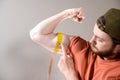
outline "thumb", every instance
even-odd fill
[[[65,45],[63,43],[61,44],[62,52],[64,57],[67,58],[67,53],[66,52]]]

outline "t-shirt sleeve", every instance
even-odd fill
[[[81,80],[81,79],[84,74],[84,70],[86,69],[87,57],[86,51],[90,48],[89,47],[88,41],[85,40],[78,36],[74,36],[71,40],[67,50],[67,54],[72,56],[73,58],[74,63],[75,65],[75,69],[78,74],[80,80]],[[83,62],[85,63],[82,63]]]
[[[88,46],[88,42],[80,37],[78,36],[74,36],[71,40],[69,46],[68,47],[68,51],[67,49],[68,54],[76,53],[82,50]]]

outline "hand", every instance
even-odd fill
[[[79,80],[76,72],[75,71],[73,59],[71,56],[67,55],[65,48],[65,47],[62,43],[61,48],[62,46],[62,52],[63,54],[60,58],[59,62],[58,63],[58,67],[60,70],[65,76],[67,80]]]
[[[84,18],[84,13],[82,8],[74,8],[72,9],[68,9],[64,11],[67,16],[67,18],[70,18],[77,22],[78,22],[82,23],[85,17]]]

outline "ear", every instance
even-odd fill
[[[115,47],[113,52],[116,53],[120,53],[120,44],[117,44]]]

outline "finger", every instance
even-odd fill
[[[65,46],[62,42],[61,46],[64,58],[65,57],[66,59],[67,55],[66,50],[65,51]]]
[[[83,19],[81,18],[75,17],[77,18],[72,19],[77,22],[82,23]]]
[[[79,14],[77,15],[80,19],[81,18],[84,16],[84,12],[83,9],[79,9],[78,13],[79,11]]]

